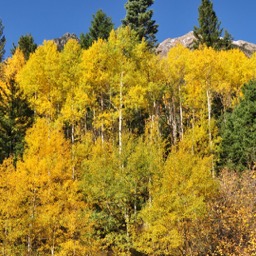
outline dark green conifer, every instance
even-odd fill
[[[82,33],[80,36],[80,43],[82,47],[86,49],[90,47],[94,41],[95,41],[100,38],[102,39],[106,39],[108,38],[111,31],[114,27],[114,25],[111,18],[106,15],[102,10],[98,10],[94,16],[93,14],[93,19],[91,23],[91,27],[89,28],[89,32],[85,34]]]
[[[4,57],[5,51],[5,47],[6,39],[4,35],[3,34],[4,27],[2,23],[2,21],[0,18],[0,61],[1,63]]]
[[[30,108],[27,101],[24,96],[18,84],[16,83],[14,77],[7,81],[6,82],[5,77],[2,76],[3,82],[6,86],[0,87],[0,164],[6,158],[13,156],[15,162],[22,154],[24,149],[24,139],[26,131],[32,124],[33,120],[33,112]]]
[[[147,43],[148,41],[148,45],[152,47],[154,46],[157,40],[156,39],[156,34],[158,31],[158,26],[152,18],[153,14],[153,10],[148,10],[148,9],[154,2],[154,0],[128,0],[126,4],[125,3],[126,12],[126,16],[124,20],[122,20],[123,25],[126,26],[130,26],[131,28],[132,29],[136,31],[138,35],[141,41],[144,37]]]
[[[11,49],[11,53],[14,54],[17,47],[22,51],[26,60],[28,60],[31,53],[32,53],[36,50],[37,46],[37,44],[35,43],[33,38],[31,34],[29,34],[27,35],[21,36],[18,42],[18,46],[13,45],[13,49]]]
[[[226,30],[225,29],[224,36],[225,37],[221,38],[220,43],[220,49],[229,50],[233,48],[232,41],[233,43],[233,38],[231,34]]]
[[[226,166],[232,169],[239,170],[251,169],[255,168],[256,160],[256,81],[254,81],[244,86],[243,90],[244,96],[239,105],[235,108],[233,112],[227,115],[226,122],[223,123],[222,134],[223,142],[222,140],[222,145],[221,162],[222,166]]]
[[[201,45],[206,45],[207,47],[211,47],[217,50],[224,49],[230,49],[232,46],[232,37],[226,30],[225,33],[224,38],[222,38],[223,29],[221,27],[220,29],[221,22],[219,21],[213,8],[213,4],[211,0],[202,0],[201,4],[198,9],[199,13],[198,21],[199,23],[199,27],[194,26],[194,35],[196,39],[195,38],[194,44],[194,48],[198,48],[200,44]]]

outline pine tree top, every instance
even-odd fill
[[[207,47],[211,47],[217,50],[220,49],[227,49],[231,48],[232,37],[226,30],[225,33],[224,38],[221,38],[223,33],[223,29],[219,27],[221,26],[221,24],[213,8],[213,4],[211,0],[202,0],[201,4],[198,9],[199,15],[198,19],[199,25],[194,27],[194,35],[196,39],[194,42],[194,48],[198,48],[200,44],[201,45],[206,45]]]
[[[134,30],[136,31],[141,41],[144,38],[150,47],[153,47],[157,41],[155,36],[158,31],[158,26],[152,18],[153,16],[153,10],[148,9],[154,2],[154,0],[128,0],[126,4],[125,3],[126,12],[126,16],[124,20],[122,20],[123,25],[125,26],[129,26]]]

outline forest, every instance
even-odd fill
[[[54,41],[46,41],[27,55],[17,46],[12,56],[1,62],[0,67],[0,226],[0,254],[4,256],[11,255],[153,255],[170,255],[174,256],[191,255],[256,255],[256,196],[255,192],[256,174],[256,53],[249,57],[237,49],[215,49],[204,44],[193,50],[177,45],[164,57],[156,54],[145,39],[139,39],[137,32],[128,25],[111,31],[107,39],[99,38],[84,48],[79,41],[71,38],[60,51]]]

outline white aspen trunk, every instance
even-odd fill
[[[137,184],[135,185],[135,189],[134,204],[134,213],[136,219],[137,213]]]
[[[33,110],[34,114],[34,116],[35,118],[37,114],[35,106]],[[36,103],[37,98],[37,94],[36,91],[34,97]]]
[[[193,107],[192,114],[193,112],[192,117],[192,153],[194,156],[194,150],[195,152],[194,148],[195,140],[194,141],[194,136],[195,130],[194,132],[195,128],[194,130],[195,115],[195,111]]]
[[[150,137],[151,142],[153,139],[153,131],[155,127],[154,128],[155,124],[155,118],[156,108],[156,104],[154,100],[153,105],[153,107],[152,112],[150,118],[151,122],[150,123],[150,131],[149,129]]]
[[[152,206],[152,199],[151,192],[149,189],[149,203],[150,209]],[[149,176],[148,185],[151,190],[152,184],[152,180],[151,176]]]
[[[84,135],[87,131],[87,110],[84,116],[84,122],[85,123],[81,124],[81,128],[83,124],[84,130]]]
[[[128,210],[126,206],[125,209],[125,213],[124,218],[125,216],[126,230],[126,237],[128,245],[127,252],[129,252],[130,248],[130,220]]]
[[[206,91],[207,95],[207,101],[208,117],[208,132],[209,142],[210,154],[212,154],[213,146],[212,140],[211,123],[211,94],[209,90]],[[213,157],[212,160],[212,174],[213,178],[215,177],[215,173],[214,164]]]
[[[74,148],[75,140],[75,129],[74,112],[74,96],[72,93],[72,101],[71,110],[72,116],[71,133],[71,153],[72,169],[72,178],[74,181],[75,177],[75,168],[74,164],[75,152]]]
[[[51,255],[54,256],[55,252],[55,228],[54,226],[53,233],[52,241],[51,250]]]
[[[184,135],[183,119],[183,112],[181,100],[181,88],[179,84],[179,105],[180,121],[180,136],[182,140]]]
[[[31,255],[32,253],[32,241],[31,237],[32,233],[31,235],[33,228],[33,223],[35,215],[36,203],[36,190],[34,187],[33,194],[32,203],[31,222],[29,224],[29,232],[27,240],[27,249],[28,255]]]
[[[123,91],[122,93],[123,87],[123,72],[121,72],[120,83],[119,101],[119,126],[118,130],[119,146],[119,155],[121,155],[122,151],[122,122],[123,118],[122,114],[123,100]]]
[[[71,256],[75,256],[76,254],[76,242],[74,241],[73,255]]]
[[[56,229],[55,225],[53,229],[52,240],[51,251],[51,255],[54,256],[55,252],[55,241],[56,233]]]
[[[74,123],[72,123],[71,128],[71,144],[73,145],[75,141],[75,134],[74,136],[75,132],[75,128],[74,125],[75,127]]]
[[[72,123],[71,128],[71,153],[72,169],[72,178],[74,181],[75,177],[75,167],[74,163],[75,153],[74,145],[75,141],[75,127],[74,123]]]
[[[173,142],[171,142],[175,145],[177,141],[178,134],[177,123],[175,116],[176,109],[175,106],[174,98],[172,96],[171,104],[169,101],[166,105],[166,109],[168,110],[168,115],[167,122],[170,127],[171,125],[172,131],[172,136]]]
[[[212,140],[211,125],[211,95],[209,90],[206,91],[207,97],[207,101],[208,117],[208,132],[209,142],[210,148],[212,144]]]
[[[104,128],[103,119],[101,122],[101,139],[103,145],[104,142]],[[103,114],[104,108],[104,103],[103,96],[101,93],[101,101],[100,99],[101,103],[101,110]]]
[[[30,229],[29,231],[27,243],[27,249],[28,255],[31,255],[32,246],[31,245],[31,238]],[[31,224],[29,224],[30,228],[29,229],[31,228]]]
[[[93,109],[93,121],[94,123],[96,116],[96,112],[94,107]],[[92,126],[92,129],[95,136],[97,133],[97,132],[94,126]]]
[[[9,224],[5,225],[4,234],[5,240],[4,238],[2,252],[3,256],[6,256],[6,250],[8,249],[6,249],[8,242],[7,243],[8,231],[8,225]],[[8,218],[9,220],[9,215]]]
[[[173,140],[173,141],[174,146],[177,142],[177,128],[176,115],[175,117],[176,112],[175,101],[173,96],[172,99],[172,108],[170,107],[171,122],[172,126]]]
[[[54,245],[52,245],[51,248],[51,255],[54,256]]]

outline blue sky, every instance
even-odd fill
[[[116,27],[120,26],[122,20],[125,16],[125,12],[124,5],[127,0],[0,0],[0,18],[5,26],[4,33],[7,39],[6,50],[8,56],[13,43],[16,44],[20,36],[30,33],[34,38],[36,43],[40,44],[45,40],[59,37],[68,32],[79,35],[87,32],[93,15],[97,10],[102,9],[107,15],[111,17]],[[160,42],[167,38],[171,38],[180,36],[192,30],[194,25],[198,25],[198,10],[201,0],[155,0],[155,4],[151,7],[154,11],[154,18],[159,26],[159,31],[156,38]],[[242,39],[251,42],[256,43],[256,18],[255,14],[256,6],[256,0],[213,0],[214,8],[223,28],[227,29],[231,33],[235,40]]]

